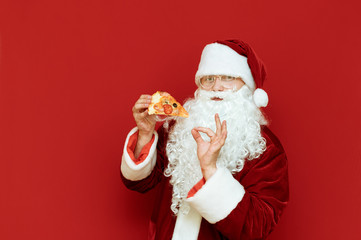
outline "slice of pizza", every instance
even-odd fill
[[[188,112],[182,107],[180,103],[175,100],[171,95],[165,92],[158,91],[152,95],[152,99],[150,104],[148,108],[148,114],[167,115],[185,117],[189,116]]]

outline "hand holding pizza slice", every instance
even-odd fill
[[[152,95],[152,99],[150,104],[148,108],[148,114],[167,115],[185,117],[189,116],[188,112],[182,107],[180,103],[176,101],[174,97],[173,97],[169,94],[165,92],[162,92],[158,91]]]

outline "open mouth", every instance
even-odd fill
[[[212,98],[211,99],[211,100],[218,101],[222,101],[223,99],[218,97],[214,97]]]

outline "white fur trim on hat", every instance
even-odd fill
[[[269,99],[267,93],[262,89],[258,88],[254,91],[253,96],[253,98],[255,103],[257,107],[266,107],[268,104]]]
[[[236,77],[241,77],[244,82],[252,91],[255,89],[255,83],[250,69],[247,62],[247,58],[239,54],[231,48],[223,44],[216,43],[212,43],[205,46],[202,53],[201,58],[196,75],[196,83],[199,87],[199,81],[200,77],[207,75],[224,75]]]

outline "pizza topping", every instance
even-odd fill
[[[177,108],[177,104],[175,103],[173,103],[173,107],[176,108]]]
[[[167,114],[171,114],[173,110],[172,106],[168,104],[164,104],[163,106],[164,110],[164,113]]]
[[[159,104],[155,104],[154,106],[154,110],[155,109],[159,111],[163,111],[163,107]]]

